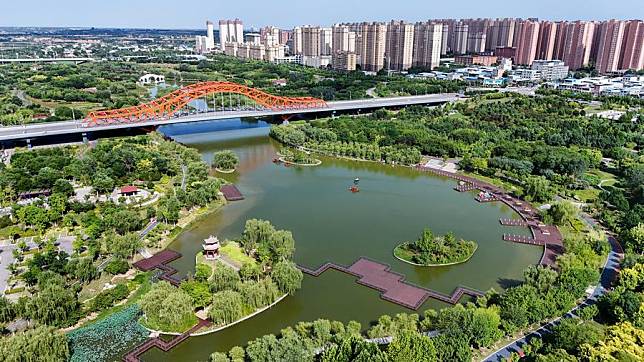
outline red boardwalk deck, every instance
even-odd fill
[[[172,267],[167,265],[168,263],[181,257],[181,254],[175,251],[169,250],[165,250],[153,255],[152,257],[141,260],[133,264],[133,266],[142,271],[147,271],[155,269],[160,269],[162,273],[159,278],[167,281],[176,286],[180,284],[181,280],[174,277],[172,275],[177,273],[177,270]]]
[[[482,202],[493,201],[499,201],[504,203],[515,211],[520,216],[521,221],[513,219],[500,219],[501,224],[509,226],[528,226],[533,234],[532,238],[523,236],[509,235],[504,235],[504,240],[535,245],[545,245],[544,252],[540,261],[541,265],[555,266],[555,262],[557,257],[563,254],[564,250],[561,234],[555,226],[544,225],[539,219],[539,212],[528,203],[513,196],[498,187],[468,176],[460,174],[446,172],[425,167],[417,166],[418,170],[429,172],[442,176],[448,177],[463,183],[454,187],[458,191],[466,191],[477,189],[494,197],[494,200],[477,200]]]
[[[325,271],[331,268],[358,277],[357,283],[361,284],[380,291],[382,299],[416,310],[430,297],[447,303],[454,304],[465,294],[472,296],[481,296],[485,293],[470,288],[458,286],[451,295],[448,295],[404,281],[404,275],[390,271],[390,266],[362,257],[348,267],[332,263],[326,263],[314,270],[301,266],[298,267],[304,272],[313,276],[318,276]]]
[[[220,190],[223,194],[227,201],[237,201],[242,200],[245,198],[235,185],[229,184],[230,185],[225,185],[221,186]]]
[[[156,347],[166,352],[185,340],[193,333],[202,328],[210,325],[211,323],[207,320],[199,319],[199,322],[189,330],[180,335],[176,336],[169,341],[165,341],[158,337],[151,338],[136,347],[123,357],[123,361],[128,362],[140,362],[140,356],[149,350]]]

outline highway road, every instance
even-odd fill
[[[102,131],[136,127],[148,127],[179,123],[199,122],[199,121],[249,117],[263,117],[324,112],[343,111],[426,104],[436,104],[450,102],[460,99],[459,95],[455,93],[438,94],[398,97],[365,99],[344,101],[333,101],[327,102],[327,107],[321,108],[311,108],[272,110],[268,109],[254,110],[227,110],[212,112],[193,113],[167,118],[161,118],[147,121],[128,124],[116,124],[89,126],[80,120],[31,124],[20,126],[0,127],[0,141],[26,140],[40,137],[71,134],[78,134],[96,131]]]

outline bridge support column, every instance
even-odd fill
[[[89,140],[87,132],[83,132],[82,135],[82,141],[85,145],[86,144],[90,141]]]
[[[32,148],[31,142],[31,138],[30,140],[29,138],[25,140],[26,144],[27,144],[27,148],[30,149]]]

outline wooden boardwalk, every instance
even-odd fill
[[[377,290],[381,292],[381,298],[391,302],[411,309],[416,310],[429,298],[433,298],[451,304],[455,304],[465,295],[476,297],[484,295],[483,292],[467,287],[459,286],[449,295],[416,285],[406,281],[404,275],[390,271],[390,266],[372,260],[365,257],[361,257],[348,267],[328,262],[314,270],[303,266],[298,266],[303,272],[313,276],[318,276],[329,269],[334,269],[348,274],[358,278],[357,283]]]
[[[139,362],[141,354],[142,355],[151,349],[156,347],[166,352],[173,348],[180,343],[187,339],[190,335],[198,330],[211,324],[208,320],[200,319],[198,323],[190,329],[182,334],[175,337],[168,341],[165,341],[158,337],[149,338],[129,352],[123,357],[123,361],[128,362]]]
[[[177,274],[177,270],[167,264],[181,257],[181,253],[171,250],[164,250],[153,255],[152,257],[141,260],[133,264],[134,267],[142,271],[149,271],[154,269],[158,269],[162,271],[162,273],[159,277],[160,279],[165,280],[175,286],[179,286],[181,279],[178,279],[172,275]]]
[[[236,186],[232,184],[227,184],[229,185],[224,185],[220,187],[220,190],[223,194],[227,201],[237,201],[242,200],[245,198]]]
[[[462,192],[469,191],[477,189],[494,197],[494,200],[486,200],[483,202],[496,201],[503,202],[517,213],[523,222],[512,221],[516,219],[500,219],[501,225],[514,226],[528,226],[532,234],[532,238],[522,237],[512,235],[504,236],[504,240],[533,245],[539,245],[544,246],[544,251],[540,260],[540,265],[555,267],[555,262],[557,257],[563,254],[564,250],[562,237],[558,229],[554,226],[543,224],[539,219],[539,212],[527,202],[519,199],[509,194],[500,188],[474,178],[460,174],[447,172],[426,167],[418,166],[417,169],[453,179],[463,183],[462,185],[456,185],[455,190]]]

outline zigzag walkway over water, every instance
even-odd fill
[[[361,284],[380,291],[382,299],[416,310],[430,297],[451,304],[456,304],[464,294],[476,297],[484,295],[483,292],[466,287],[458,286],[451,295],[448,295],[404,281],[404,275],[390,271],[391,267],[389,265],[380,263],[369,259],[365,257],[361,257],[351,265],[347,267],[329,262],[322,265],[315,270],[302,266],[298,266],[303,272],[313,276],[318,276],[330,268],[358,277],[357,283]]]

